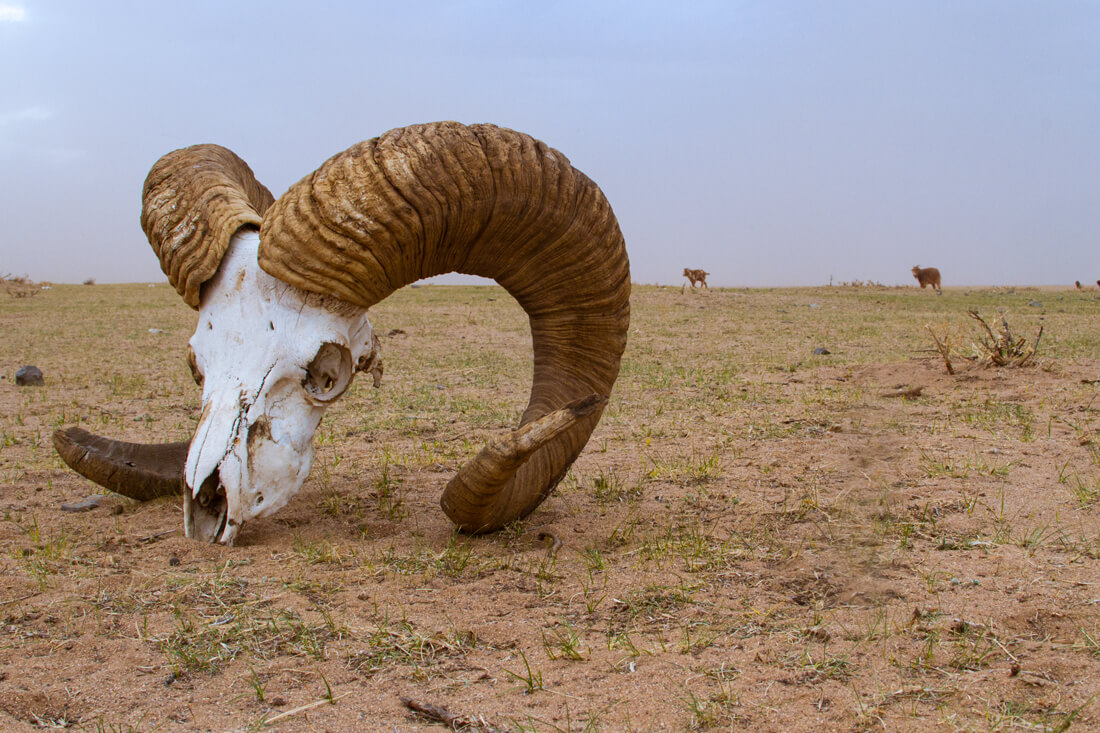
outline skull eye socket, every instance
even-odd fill
[[[187,361],[193,379],[198,386],[202,387],[204,382],[204,377],[197,364],[197,359],[193,349],[190,345],[188,346]]]
[[[307,394],[312,400],[323,403],[331,402],[343,394],[350,383],[353,373],[351,352],[345,347],[331,342],[327,342],[322,344],[314,358],[306,368],[306,375],[302,383]]]

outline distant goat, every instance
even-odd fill
[[[933,267],[924,268],[915,265],[912,269],[912,273],[919,283],[922,290],[927,284],[934,288],[937,292],[941,292],[941,278],[939,270]]]
[[[1075,281],[1076,290],[1081,290],[1082,288],[1081,282],[1079,280]],[[1098,281],[1098,285],[1100,285],[1100,281]]]
[[[705,288],[709,288],[706,282],[706,277],[709,273],[701,269],[693,269],[685,268],[683,271],[683,276],[689,280],[693,289],[698,282]]]

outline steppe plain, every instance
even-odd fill
[[[448,476],[489,437],[518,420],[530,383],[530,343],[525,316],[501,289],[490,287],[406,287],[372,312],[387,369],[380,390],[361,378],[322,421],[312,476],[281,513],[245,526],[237,547],[208,546],[184,539],[179,498],[140,504],[113,495],[88,513],[63,512],[60,505],[98,492],[53,454],[52,430],[74,424],[114,438],[145,442],[186,440],[201,405],[184,358],[196,317],[167,285],[56,285],[33,296],[0,300],[0,729],[101,731],[202,730],[354,731],[551,731],[1096,730],[1100,724],[1100,291],[1051,288],[951,288],[943,293],[873,285],[788,289],[710,289],[634,286],[629,344],[610,405],[592,440],[556,492],[528,519],[491,536],[457,535],[436,503]],[[999,369],[972,358],[979,331],[968,308],[1030,340],[1044,328],[1034,365]],[[26,363],[43,369],[45,387],[16,387],[13,374]],[[950,376],[927,328],[949,340],[956,373]]]

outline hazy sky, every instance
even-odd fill
[[[405,124],[447,119],[500,124],[532,134],[560,150],[603,188],[620,219],[636,282],[680,284],[683,267],[705,268],[718,286],[816,285],[853,279],[910,284],[913,264],[939,266],[946,284],[1057,284],[1100,279],[1100,2],[990,0],[675,2],[572,0],[365,2],[89,2],[85,0],[0,0],[0,273],[26,274],[36,280],[164,281],[138,223],[142,182],[154,160],[171,149],[207,141],[237,151],[275,195],[351,144]]]

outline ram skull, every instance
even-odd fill
[[[604,194],[560,153],[527,135],[495,126],[444,122],[397,129],[338,154],[275,201],[239,157],[219,146],[199,145],[169,153],[152,167],[143,192],[142,225],[171,283],[200,315],[187,358],[202,391],[202,412],[191,441],[152,446],[111,440],[72,427],[54,434],[58,454],[76,471],[103,486],[138,500],[182,491],[186,536],[232,545],[245,522],[281,509],[298,491],[308,476],[313,456],[312,437],[326,408],[343,395],[357,371],[381,378],[378,342],[367,316],[367,309],[400,287],[425,277],[454,271],[494,278],[529,313],[535,362],[531,395],[519,427],[491,441],[446,484],[441,501],[444,511],[465,532],[488,532],[529,514],[551,492],[583,448],[599,420],[619,370],[629,319],[629,267],[622,235]]]

